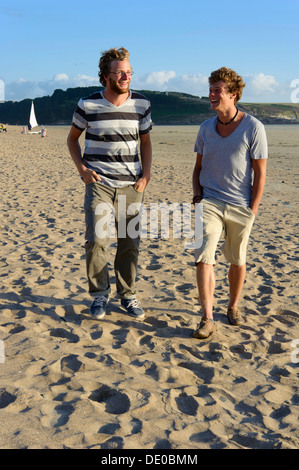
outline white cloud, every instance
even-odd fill
[[[53,80],[55,81],[53,82],[68,81],[69,81],[69,79],[68,75],[64,73],[60,73],[55,75]]]
[[[134,81],[135,86],[139,86],[147,88],[149,86],[154,87],[154,89],[162,89],[166,86],[169,81],[177,75],[174,71],[158,71],[156,72],[152,72],[148,74],[146,74],[136,78]]]
[[[245,90],[251,95],[256,96],[264,95],[266,96],[278,92],[279,85],[274,76],[270,75],[266,75],[263,73],[258,74],[245,76],[244,79],[246,83],[246,86]]]
[[[132,87],[139,90],[144,89],[159,91],[173,91],[189,93],[198,96],[207,95],[208,91],[208,78],[201,74],[190,74],[178,75],[173,71],[157,71],[137,77],[134,76],[134,80],[132,82]]]
[[[208,89],[209,85],[208,81],[208,77],[199,73],[197,74],[185,74],[176,78],[176,80],[171,83],[175,88],[174,91],[180,91],[192,94],[196,96],[208,96]]]
[[[178,75],[173,71],[157,71],[144,75],[138,76],[133,76],[132,87],[138,90],[172,91],[188,93],[199,97],[208,96],[209,90],[208,76],[198,73],[193,73]],[[257,73],[259,74],[244,75],[243,78],[246,83],[242,98],[243,101],[258,102],[281,102],[283,101],[288,102],[290,98],[289,84],[285,83],[279,83],[273,75],[268,75],[264,73]]]
[[[5,84],[5,100],[19,101],[26,98],[33,98],[52,95],[55,89],[61,89],[65,90],[68,88],[95,86],[100,86],[98,78],[80,74],[74,77],[70,77],[64,73],[57,73],[52,79],[36,82],[20,78],[16,81]]]
[[[192,73],[179,75],[173,70],[156,71],[142,75],[134,75],[131,86],[132,89],[141,90],[164,91],[172,91],[188,93],[197,96],[207,96],[209,86],[208,81],[208,77],[200,73]],[[52,95],[55,89],[61,89],[65,90],[68,88],[94,86],[100,86],[98,78],[82,74],[70,77],[65,73],[61,72],[54,75],[52,79],[38,82],[31,81],[20,78],[16,81],[5,84],[5,99],[19,101],[25,98],[34,98],[43,96]],[[253,75],[243,75],[246,84],[241,101],[245,101],[257,102],[262,101],[267,102],[288,101],[290,96],[290,91],[289,84],[279,84],[274,76],[261,73]]]
[[[44,94],[44,91],[36,82],[23,79],[22,77],[17,80],[9,83],[5,83],[5,100],[10,101],[18,101],[27,98],[33,98],[45,95]]]
[[[78,75],[74,77],[68,77],[68,75],[64,73],[56,74],[52,80],[38,82],[38,86],[45,92],[41,96],[47,95],[51,95],[55,89],[61,89],[65,90],[68,88],[82,87],[93,86],[99,86],[99,82],[98,78],[92,77],[85,75]]]

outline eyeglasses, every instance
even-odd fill
[[[111,73],[115,74],[118,77],[122,77],[126,75],[130,77],[131,76],[132,76],[134,72],[132,71],[126,71],[128,72],[122,71],[118,71],[114,72],[108,72]]]

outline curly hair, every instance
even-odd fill
[[[98,74],[100,82],[103,86],[106,86],[106,81],[104,77],[105,76],[107,76],[110,71],[110,65],[112,61],[117,60],[121,61],[125,60],[129,60],[130,55],[128,51],[128,50],[123,47],[122,47],[118,49],[112,48],[109,50],[102,52],[102,53],[98,66],[99,66],[99,70]]]
[[[236,104],[241,98],[243,90],[246,85],[241,76],[237,74],[234,70],[224,67],[223,67],[211,73],[209,80],[210,85],[217,83],[219,81],[224,81],[226,84],[230,93],[236,92],[237,94],[235,100]]]

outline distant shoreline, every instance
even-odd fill
[[[201,123],[189,123],[191,124],[183,123],[179,124],[167,123],[163,124],[157,123],[159,124],[153,124],[153,128],[157,127],[193,127],[197,127],[201,125]],[[269,126],[288,126],[286,127],[294,126],[298,126],[299,122],[263,122],[263,123],[266,127]],[[38,128],[44,127],[49,128],[57,128],[55,127],[64,128],[70,128],[72,124],[71,123],[69,124],[44,124],[38,125],[37,129]],[[7,124],[7,126],[15,128],[19,127],[22,128],[27,125],[23,124]]]

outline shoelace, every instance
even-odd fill
[[[137,299],[133,299],[129,302],[128,303],[127,307],[130,308],[140,308],[139,301],[138,303]]]
[[[107,298],[104,296],[99,296],[95,297],[94,301],[94,305],[98,307],[105,306],[105,305],[107,302]]]

